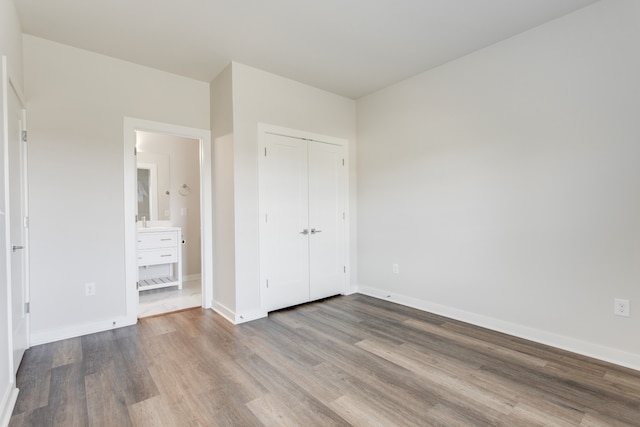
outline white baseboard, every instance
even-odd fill
[[[246,312],[241,313],[237,313],[220,303],[214,301],[212,309],[222,316],[227,320],[233,324],[236,325],[258,319],[262,318],[267,317],[267,313],[261,310],[257,310]]]
[[[111,320],[89,323],[51,331],[32,332],[31,337],[31,345],[38,345],[67,339],[118,328],[133,325],[137,323],[137,318],[120,317]]]
[[[192,274],[190,275],[183,275],[183,282],[192,281],[200,281],[201,279],[201,274]]]
[[[255,310],[251,311],[240,313],[236,316],[236,320],[235,324],[240,324],[267,317],[268,313],[262,310]]]
[[[496,331],[579,354],[640,371],[640,355],[619,350],[597,344],[591,343],[541,330],[466,311],[395,293],[391,291],[363,286],[358,286],[358,293],[407,306]]]
[[[15,387],[15,383],[12,382],[7,385],[7,387],[0,401],[0,426],[7,427],[9,424],[12,413],[18,396],[19,390]]]
[[[212,310],[213,310],[219,314],[228,321],[233,324],[235,324],[235,313],[224,305],[214,301],[212,305]]]

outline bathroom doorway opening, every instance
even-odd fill
[[[127,318],[134,323],[139,318],[200,306],[204,308],[211,308],[213,291],[212,275],[212,233],[211,152],[210,131],[130,118],[124,118],[125,142],[125,210],[127,305]]]
[[[136,131],[137,191],[137,211],[139,266],[137,283],[139,294],[138,314],[139,318],[201,306],[202,295],[201,266],[200,185],[199,140],[191,138],[154,132]],[[158,252],[151,241],[147,242],[147,248],[141,248],[141,239],[149,240],[149,236],[156,236],[161,249],[166,252],[172,263],[165,263],[163,259],[152,256]],[[153,265],[140,265],[140,253],[152,255],[149,260]],[[167,233],[177,236],[168,247],[161,237]],[[175,277],[178,281],[162,281],[163,277]],[[181,274],[180,278],[174,276]]]

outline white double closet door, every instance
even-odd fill
[[[263,309],[270,311],[343,293],[345,289],[345,182],[343,147],[339,145],[273,134],[265,133],[260,166],[260,240],[261,292]]]

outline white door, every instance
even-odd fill
[[[260,168],[260,256],[263,309],[269,311],[298,304],[344,292],[344,170],[341,146],[291,137],[266,133],[264,137],[264,150]]]
[[[309,218],[310,235],[309,239],[310,265],[310,299],[314,300],[342,293],[344,292],[345,269],[344,238],[344,214],[345,210],[344,201],[344,171],[342,147],[330,144],[311,141],[308,142]]]
[[[26,232],[25,228],[26,224],[26,145],[22,137],[24,118],[22,105],[15,91],[9,88],[8,93],[8,161],[10,229],[10,236],[11,278],[14,369],[17,371],[23,355],[28,345],[28,326],[26,305],[27,301],[26,272]]]
[[[309,251],[307,153],[306,144],[298,139],[278,135],[266,134],[265,151],[260,173],[261,235],[261,275],[264,279],[263,288],[264,293],[263,302],[264,308],[269,311],[309,301]]]

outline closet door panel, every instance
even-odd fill
[[[344,171],[342,147],[335,145],[311,141],[308,144],[309,156],[308,169],[309,189],[309,227],[311,231],[309,238],[310,299],[313,300],[344,293],[344,258],[344,192]]]
[[[306,144],[302,144],[297,139],[276,135],[267,135],[265,159],[261,166],[262,170],[260,182],[261,208],[261,276],[264,280],[262,289],[265,293],[263,300],[264,308],[269,311],[309,301],[309,255],[308,234],[302,234],[308,227],[308,197],[307,152]]]

